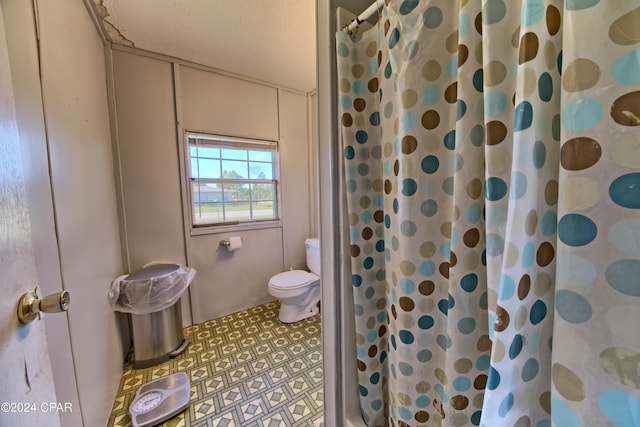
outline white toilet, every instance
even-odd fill
[[[268,289],[269,294],[274,297],[279,299],[281,303],[279,315],[280,321],[284,323],[293,323],[315,315],[320,311],[318,305],[321,296],[320,287],[320,254],[319,239],[315,238],[311,238],[305,240],[307,266],[312,272],[308,272],[303,270],[293,270],[280,273],[274,276],[269,280]]]

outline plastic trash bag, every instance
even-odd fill
[[[196,273],[195,269],[175,264],[152,263],[146,265],[140,270],[129,275],[120,276],[113,281],[108,292],[108,298],[111,308],[115,311],[134,314],[146,314],[160,311],[171,306],[176,303],[192,281]]]

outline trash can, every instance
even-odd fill
[[[196,270],[175,264],[151,264],[129,275],[121,276],[114,281],[109,291],[109,300],[114,310],[130,314],[133,338],[135,368],[146,368],[166,361],[184,351],[188,344],[188,339],[183,333],[180,297],[195,276]]]

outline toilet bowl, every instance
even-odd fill
[[[269,280],[268,291],[270,295],[280,300],[280,304],[279,318],[282,323],[294,323],[315,315],[320,311],[318,305],[321,296],[320,287],[320,261],[319,240],[315,238],[305,240],[306,253],[307,255],[307,267],[312,271],[296,270],[287,271],[277,274]]]

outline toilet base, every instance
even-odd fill
[[[281,301],[281,304],[279,312],[279,320],[283,323],[294,323],[314,316],[319,313],[319,309],[318,304],[313,304],[310,309],[300,311],[300,307],[296,305],[290,305],[286,304]]]

